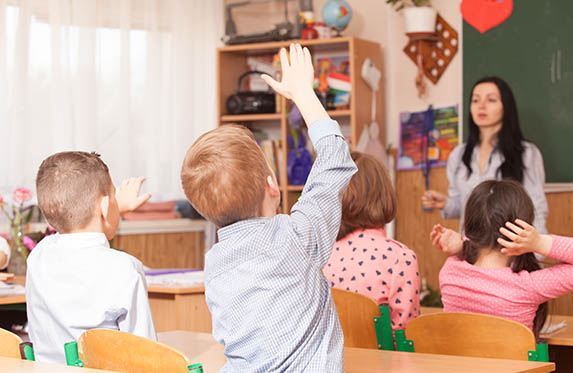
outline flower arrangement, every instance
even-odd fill
[[[24,203],[32,199],[32,193],[29,189],[23,188],[19,188],[14,191],[12,198],[12,204],[8,204],[4,199],[4,198],[0,193],[0,207],[10,222],[10,234],[8,238],[12,243],[12,250],[18,253],[20,253],[24,260],[25,261],[28,257],[29,252],[36,246],[36,242],[30,237],[24,236],[23,227],[30,222],[30,220],[34,211],[34,206],[31,205],[24,207]]]

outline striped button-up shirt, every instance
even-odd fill
[[[337,123],[329,118],[312,123],[309,130],[309,136],[316,150],[317,156],[301,196],[289,215],[277,215],[271,218],[255,218],[238,222],[218,230],[219,242],[207,253],[205,263],[205,283],[207,303],[213,319],[213,334],[216,340],[225,346],[226,364],[222,372],[343,372],[343,336],[328,284],[321,271],[328,259],[339,229],[341,217],[341,197],[356,168]]]

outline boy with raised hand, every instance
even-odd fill
[[[328,284],[321,271],[330,255],[341,221],[341,197],[356,168],[338,124],[330,119],[312,89],[314,74],[310,52],[299,45],[290,45],[290,62],[285,49],[280,50],[283,81],[279,82],[264,74],[263,79],[280,94],[295,102],[309,127],[309,136],[316,150],[317,156],[301,196],[289,215],[276,215],[280,200],[280,191],[275,176],[249,131],[241,126],[226,125],[202,135],[187,152],[182,169],[182,185],[191,204],[205,217],[217,225],[219,242],[207,253],[205,261],[205,283],[207,303],[213,317],[213,336],[224,345],[227,359],[223,372],[268,372],[272,371],[343,372],[343,336]]]
[[[113,238],[118,227],[121,214],[135,209],[150,198],[150,194],[138,195],[144,178],[134,178],[124,181],[116,193],[108,168],[96,153],[73,151],[57,153],[45,159],[38,170],[36,184],[39,206],[48,223],[59,233],[45,237],[34,249],[27,260],[26,297],[30,339],[33,344],[36,360],[44,362],[65,363],[64,344],[78,339],[83,332],[90,329],[101,328],[119,330],[155,340],[156,336],[148,299],[145,277],[141,262],[129,254],[110,248],[108,241]]]

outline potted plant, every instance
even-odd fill
[[[404,9],[405,22],[407,34],[434,33],[436,24],[437,12],[435,9],[430,6],[430,0],[386,0],[386,2],[392,6],[395,6],[397,11]]]

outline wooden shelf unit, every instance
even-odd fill
[[[329,115],[335,119],[343,119],[349,121],[350,127],[351,148],[355,147],[362,132],[364,125],[371,123],[371,112],[372,92],[361,76],[362,64],[366,58],[370,58],[378,68],[382,70],[382,53],[380,45],[377,43],[353,37],[339,37],[328,39],[285,41],[227,46],[217,49],[217,66],[218,126],[230,123],[251,124],[258,121],[267,121],[276,122],[280,129],[282,144],[282,157],[281,174],[279,178],[280,187],[282,194],[282,211],[288,213],[304,187],[291,185],[287,182],[286,163],[289,151],[286,140],[289,132],[288,127],[288,105],[287,100],[281,97],[278,112],[269,114],[235,115],[229,115],[226,111],[226,101],[229,96],[236,92],[238,77],[243,73],[248,71],[247,58],[251,56],[278,52],[280,48],[287,48],[292,43],[298,43],[309,48],[316,63],[316,57],[347,54],[349,58],[349,68],[351,85],[350,106],[349,110],[330,110]],[[376,99],[377,108],[376,122],[382,124],[383,103],[382,90],[379,88]],[[383,125],[380,129],[380,140],[384,143],[384,130]]]

